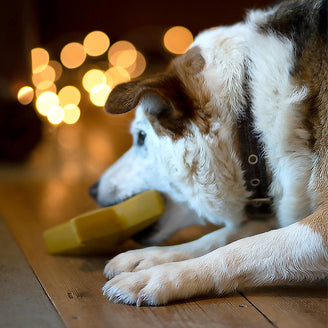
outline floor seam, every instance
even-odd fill
[[[239,292],[240,295],[245,298],[248,303],[250,304],[263,316],[273,327],[278,328],[280,327],[276,325],[266,314],[262,311],[249,299],[241,292]]]

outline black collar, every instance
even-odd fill
[[[271,214],[272,212],[271,207],[272,199],[268,197],[268,187],[266,167],[264,151],[263,145],[258,134],[254,130],[254,120],[252,110],[252,103],[250,99],[249,76],[246,74],[244,88],[246,94],[245,98],[246,98],[245,112],[239,118],[237,123],[241,157],[246,189],[252,193],[246,205],[246,212],[249,217],[255,217]]]

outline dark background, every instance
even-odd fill
[[[163,31],[169,27],[176,25],[182,25],[188,28],[195,35],[204,29],[214,26],[236,23],[243,18],[247,8],[263,7],[269,4],[270,0],[220,0],[181,1],[177,0],[156,1],[142,0],[135,1],[119,0],[79,0],[7,0],[1,4],[0,19],[0,38],[1,46],[0,57],[1,81],[0,95],[2,99],[16,94],[17,88],[21,81],[29,78],[29,52],[31,48],[38,46],[45,46],[52,51],[52,55],[57,56],[56,51],[71,40],[82,41],[87,32],[98,29],[108,33],[112,43],[120,39],[126,39],[134,43],[140,50],[153,57],[155,61],[162,60],[164,55],[160,52]]]
[[[140,52],[145,56],[147,63],[146,74],[162,70],[173,56],[164,49],[162,42],[165,31],[172,26],[181,25],[187,27],[195,36],[204,29],[219,25],[233,24],[243,19],[247,9],[267,6],[272,1],[266,0],[215,0],[182,1],[176,0],[155,1],[143,0],[130,1],[124,0],[7,0],[1,1],[0,20],[0,138],[0,160],[18,161],[26,159],[28,155],[42,138],[42,121],[35,112],[32,104],[24,107],[17,102],[16,97],[18,90],[25,85],[31,85],[30,50],[36,47],[43,47],[48,50],[52,59],[59,60],[59,53],[63,46],[69,42],[76,41],[82,43],[86,34],[95,30],[102,30],[108,35],[112,44],[119,40],[127,40],[133,43]],[[83,115],[87,115],[88,103],[83,105]],[[91,58],[88,65],[94,65]]]

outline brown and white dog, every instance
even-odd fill
[[[106,104],[107,112],[118,114],[137,108],[131,131],[134,137],[134,146],[104,173],[93,193],[101,205],[116,203],[145,190],[156,189],[161,192],[167,204],[167,212],[143,239],[149,244],[160,243],[177,230],[196,223],[209,222],[226,226],[190,243],[173,246],[152,247],[126,252],[115,257],[106,265],[105,274],[109,279],[103,289],[104,295],[114,302],[155,305],[214,292],[219,295],[244,288],[324,279],[328,277],[328,55],[327,0],[292,0],[282,2],[266,11],[258,10],[249,12],[245,21],[234,26],[213,28],[202,33],[197,37],[187,53],[176,58],[165,73],[149,78],[129,82],[118,86],[112,91]],[[266,221],[243,220],[255,193],[266,202],[271,201],[278,227],[272,231]],[[240,130],[253,134],[261,150],[244,156],[247,145]],[[246,182],[248,167],[260,165],[259,175]],[[258,188],[263,188],[265,178],[268,182],[268,193],[258,193]],[[258,199],[253,203],[261,205],[262,199]],[[263,174],[264,159],[266,174]],[[245,130],[245,124],[252,127]]]

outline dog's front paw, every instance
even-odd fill
[[[210,276],[202,266],[197,263],[196,259],[174,263],[166,263],[149,269],[136,272],[126,272],[118,275],[106,283],[103,289],[103,293],[110,300],[114,302],[119,302],[129,304],[135,304],[139,306],[143,304],[148,305],[161,305],[173,300],[183,299],[202,294],[208,293],[213,287],[213,282]]]
[[[104,270],[104,274],[107,278],[111,278],[123,272],[134,272],[150,268],[157,265],[170,262],[175,262],[185,260],[191,257],[186,253],[178,251],[175,251],[169,248],[161,247],[150,247],[145,249],[135,250],[129,251],[118,255],[108,262]]]

